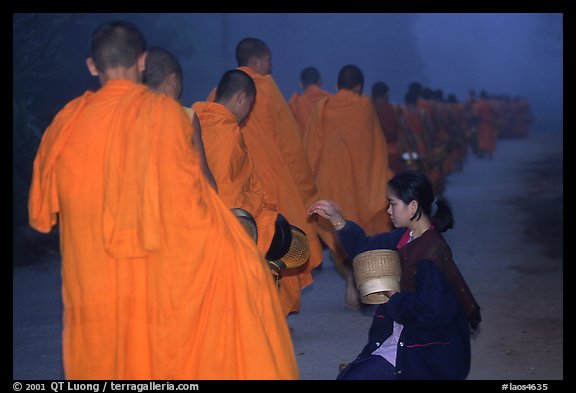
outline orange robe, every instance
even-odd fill
[[[320,100],[331,95],[328,91],[322,89],[317,85],[308,85],[302,94],[296,93],[293,94],[289,101],[290,108],[298,125],[300,137],[302,138],[308,121],[315,107]]]
[[[496,142],[496,115],[493,106],[490,101],[484,98],[476,100],[472,108],[473,112],[477,119],[477,139],[478,143],[477,146],[480,151],[484,151],[491,155],[495,152]]]
[[[246,66],[238,68],[250,75],[256,84],[257,92],[255,103],[249,115],[240,128],[247,147],[254,158],[256,170],[271,198],[278,202],[278,211],[286,217],[289,222],[303,230],[306,234],[310,244],[310,260],[300,268],[283,270],[279,292],[281,304],[286,315],[300,310],[301,290],[313,282],[312,269],[319,265],[323,258],[322,250],[315,224],[309,220],[306,211],[307,207],[317,200],[317,191],[292,113],[276,84],[270,75],[262,76]],[[214,101],[215,88],[207,100]]]
[[[189,120],[178,103],[165,95],[151,92],[146,86],[123,80],[111,80],[95,93],[88,92],[68,104],[56,117],[45,133],[35,160],[29,203],[30,224],[38,230],[47,233],[59,220],[61,243],[64,316],[63,347],[65,376],[69,379],[295,379],[298,374],[291,338],[268,267],[244,229],[207,182],[201,171],[198,156],[191,142],[192,128]]]
[[[389,102],[384,100],[378,100],[376,101],[372,101],[382,129],[386,138],[388,154],[389,166],[393,172],[397,173],[403,170],[404,164],[402,159],[400,150],[397,145],[400,131],[400,127],[397,110],[395,106]]]
[[[274,235],[276,218],[278,214],[276,202],[271,200],[265,191],[264,186],[255,172],[254,163],[245,144],[235,116],[221,104],[213,102],[197,102],[192,107],[200,121],[202,129],[202,137],[208,165],[215,179],[218,189],[218,194],[228,208],[242,208],[251,213],[256,222],[258,233],[258,247],[264,256],[269,248]]]
[[[464,105],[458,102],[452,102],[447,104],[448,108],[451,127],[451,138],[453,142],[455,159],[456,161],[456,170],[461,170],[464,158],[466,157],[468,149],[467,130],[467,123]]]
[[[355,221],[370,235],[381,232],[388,231],[392,228],[388,213],[387,182],[392,175],[388,165],[388,157],[386,140],[370,99],[347,90],[340,89],[334,96],[320,101],[309,123],[305,136],[305,145],[319,190],[320,198],[334,201],[341,207],[346,218]]]

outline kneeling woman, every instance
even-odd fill
[[[351,259],[363,252],[375,249],[392,249],[398,251],[402,269],[399,292],[387,291],[388,302],[377,307],[369,333],[369,340],[357,358],[339,373],[338,379],[465,379],[469,373],[471,360],[470,339],[470,329],[476,330],[481,320],[480,309],[454,261],[449,247],[441,233],[453,227],[452,209],[445,200],[435,200],[431,184],[423,173],[412,171],[397,173],[388,183],[389,214],[396,230],[367,237],[362,228],[352,221],[346,221],[342,212],[335,203],[325,200],[316,201],[308,210],[308,214],[317,214],[331,221]]]

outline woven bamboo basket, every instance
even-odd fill
[[[285,255],[281,259],[289,270],[291,268],[296,268],[301,266],[307,262],[310,256],[310,247],[309,242],[305,233],[297,227],[291,225],[291,231],[292,239],[290,247]]]
[[[384,291],[400,291],[400,283],[401,271],[399,255],[395,250],[382,249],[367,251],[357,255],[353,260],[353,268],[356,285],[360,293],[362,302],[366,304],[380,304],[387,303],[389,299],[384,293]]]
[[[267,259],[270,268],[275,274],[280,275],[282,270],[297,268],[303,265],[308,261],[310,254],[309,242],[305,233],[297,227],[289,224],[290,230],[290,234],[288,238],[290,243],[288,248],[284,255],[277,259]]]

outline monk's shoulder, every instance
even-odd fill
[[[76,98],[70,101],[57,113],[56,117],[64,120],[74,114],[81,105],[95,93],[91,91],[86,91],[83,95]]]
[[[208,106],[209,102],[207,101],[197,101],[192,104],[191,109],[193,111],[196,113],[201,114],[205,109]]]
[[[293,104],[297,102],[300,98],[301,96],[298,92],[294,92],[296,93],[293,93],[289,100],[289,104]]]
[[[149,100],[150,104],[161,108],[165,115],[171,115],[185,113],[182,106],[179,102],[165,94],[147,91],[143,93],[143,99]]]
[[[361,96],[358,96],[358,102],[362,105],[366,107],[372,107],[373,105],[371,99],[367,96],[363,95],[359,95]]]
[[[265,75],[253,80],[256,82],[257,90],[257,97],[265,97],[269,100],[278,103],[286,103],[285,98],[277,84],[274,79],[271,75]]]
[[[275,83],[271,76],[269,75],[261,76],[263,75],[257,75],[259,76],[253,78],[257,88],[257,94],[263,93],[267,93],[271,91],[275,85]]]

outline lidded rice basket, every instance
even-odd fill
[[[275,232],[268,251],[266,254],[266,258],[271,268],[279,274],[281,270],[298,268],[303,265],[308,261],[310,254],[310,246],[309,241],[305,233],[299,228],[289,223],[283,215],[279,213],[275,225]]]
[[[291,232],[292,240],[289,248],[287,252],[281,259],[285,264],[287,268],[296,268],[301,266],[308,261],[310,254],[310,247],[309,242],[305,233],[299,228],[291,224]]]
[[[400,259],[397,251],[388,249],[377,249],[368,251],[358,254],[353,260],[353,268],[356,285],[360,293],[362,302],[366,304],[380,304],[387,303],[389,299],[384,293],[384,291],[399,291],[401,274]]]

